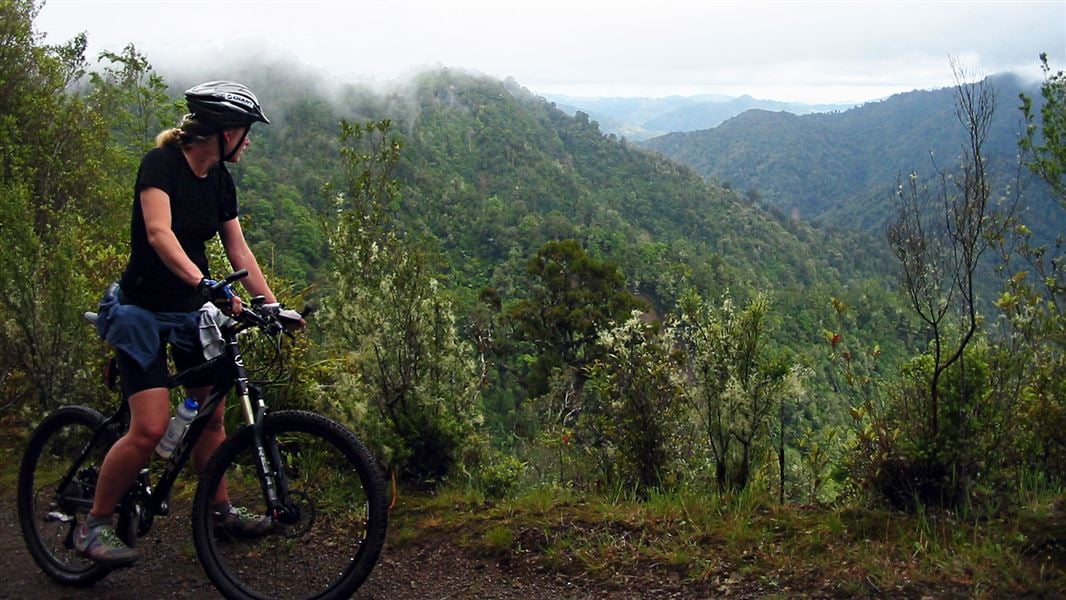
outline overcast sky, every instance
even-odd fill
[[[275,54],[293,58],[343,81],[389,81],[422,67],[440,65],[513,78],[534,92],[589,96],[659,96],[713,93],[805,102],[862,102],[909,90],[942,87],[952,83],[949,55],[962,61],[972,71],[984,75],[1010,70],[1039,75],[1038,55],[1047,51],[1054,69],[1066,69],[1066,0],[1046,1],[723,2],[538,0],[452,1],[153,1],[47,0],[35,23],[50,43],[64,41],[82,31],[88,32],[92,60],[102,50],[119,50],[131,41],[159,69],[210,63],[220,55]]]

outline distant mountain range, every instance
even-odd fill
[[[718,95],[674,96],[659,98],[635,97],[575,97],[560,95],[542,94],[545,99],[555,104],[557,108],[573,116],[580,110],[597,122],[604,133],[623,136],[630,140],[639,141],[672,132],[684,132],[713,128],[731,118],[749,110],[783,111],[798,115],[843,111],[854,106],[849,104],[821,104],[817,105],[757,99],[747,95],[737,97]]]
[[[894,211],[893,194],[899,178],[915,170],[923,179],[933,176],[936,169],[955,169],[966,140],[965,131],[955,115],[953,88],[908,92],[837,113],[800,115],[751,109],[712,128],[699,131],[673,133],[645,141],[643,145],[694,168],[706,177],[733,188],[747,191],[749,196],[788,215],[842,227],[880,231]],[[1025,84],[1012,75],[998,75],[987,80],[996,91],[997,105],[984,153],[996,177],[996,193],[1017,189],[1019,138],[1023,130],[1019,92],[1039,100],[1039,87]],[[1026,219],[1042,240],[1051,240],[1066,229],[1066,212],[1051,197],[1048,188],[1022,170],[1022,181],[1030,215]]]

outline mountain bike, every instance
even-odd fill
[[[225,347],[220,356],[170,377],[171,390],[208,369],[215,374],[212,390],[152,485],[151,470],[146,467],[116,507],[116,532],[131,547],[151,529],[155,517],[170,513],[170,492],[215,408],[233,388],[246,421],[215,452],[197,482],[191,513],[195,551],[208,578],[228,598],[347,598],[366,580],[380,555],[386,533],[387,513],[384,479],[376,458],[356,435],[337,422],[314,412],[290,410],[271,412],[265,403],[262,388],[277,381],[249,380],[237,336],[248,330],[260,330],[275,348],[274,361],[282,356],[284,324],[277,315],[263,309],[263,298],[256,298],[229,325],[220,328]],[[109,418],[87,406],[66,406],[53,411],[34,429],[21,462],[18,484],[18,505],[21,529],[29,551],[42,570],[59,583],[75,586],[89,586],[109,574],[109,569],[81,556],[74,548],[73,534],[92,506],[97,476],[107,450],[128,428],[130,416],[128,399],[120,393],[121,404]],[[265,535],[240,539],[214,527],[212,502],[220,485],[227,486],[231,503],[269,517],[273,525]],[[247,274],[243,269],[225,278],[219,285],[233,283]],[[113,367],[107,383],[114,390],[117,386]],[[94,322],[95,313],[85,313]]]

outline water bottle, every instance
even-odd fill
[[[161,439],[155,451],[163,458],[169,458],[184,434],[190,422],[196,417],[198,409],[198,404],[196,400],[192,398],[186,398],[183,403],[179,404],[176,412],[176,416],[171,419],[165,434]]]

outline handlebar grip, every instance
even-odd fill
[[[244,278],[248,275],[247,269],[241,269],[236,271],[225,277],[224,282],[227,283],[232,283]]]

